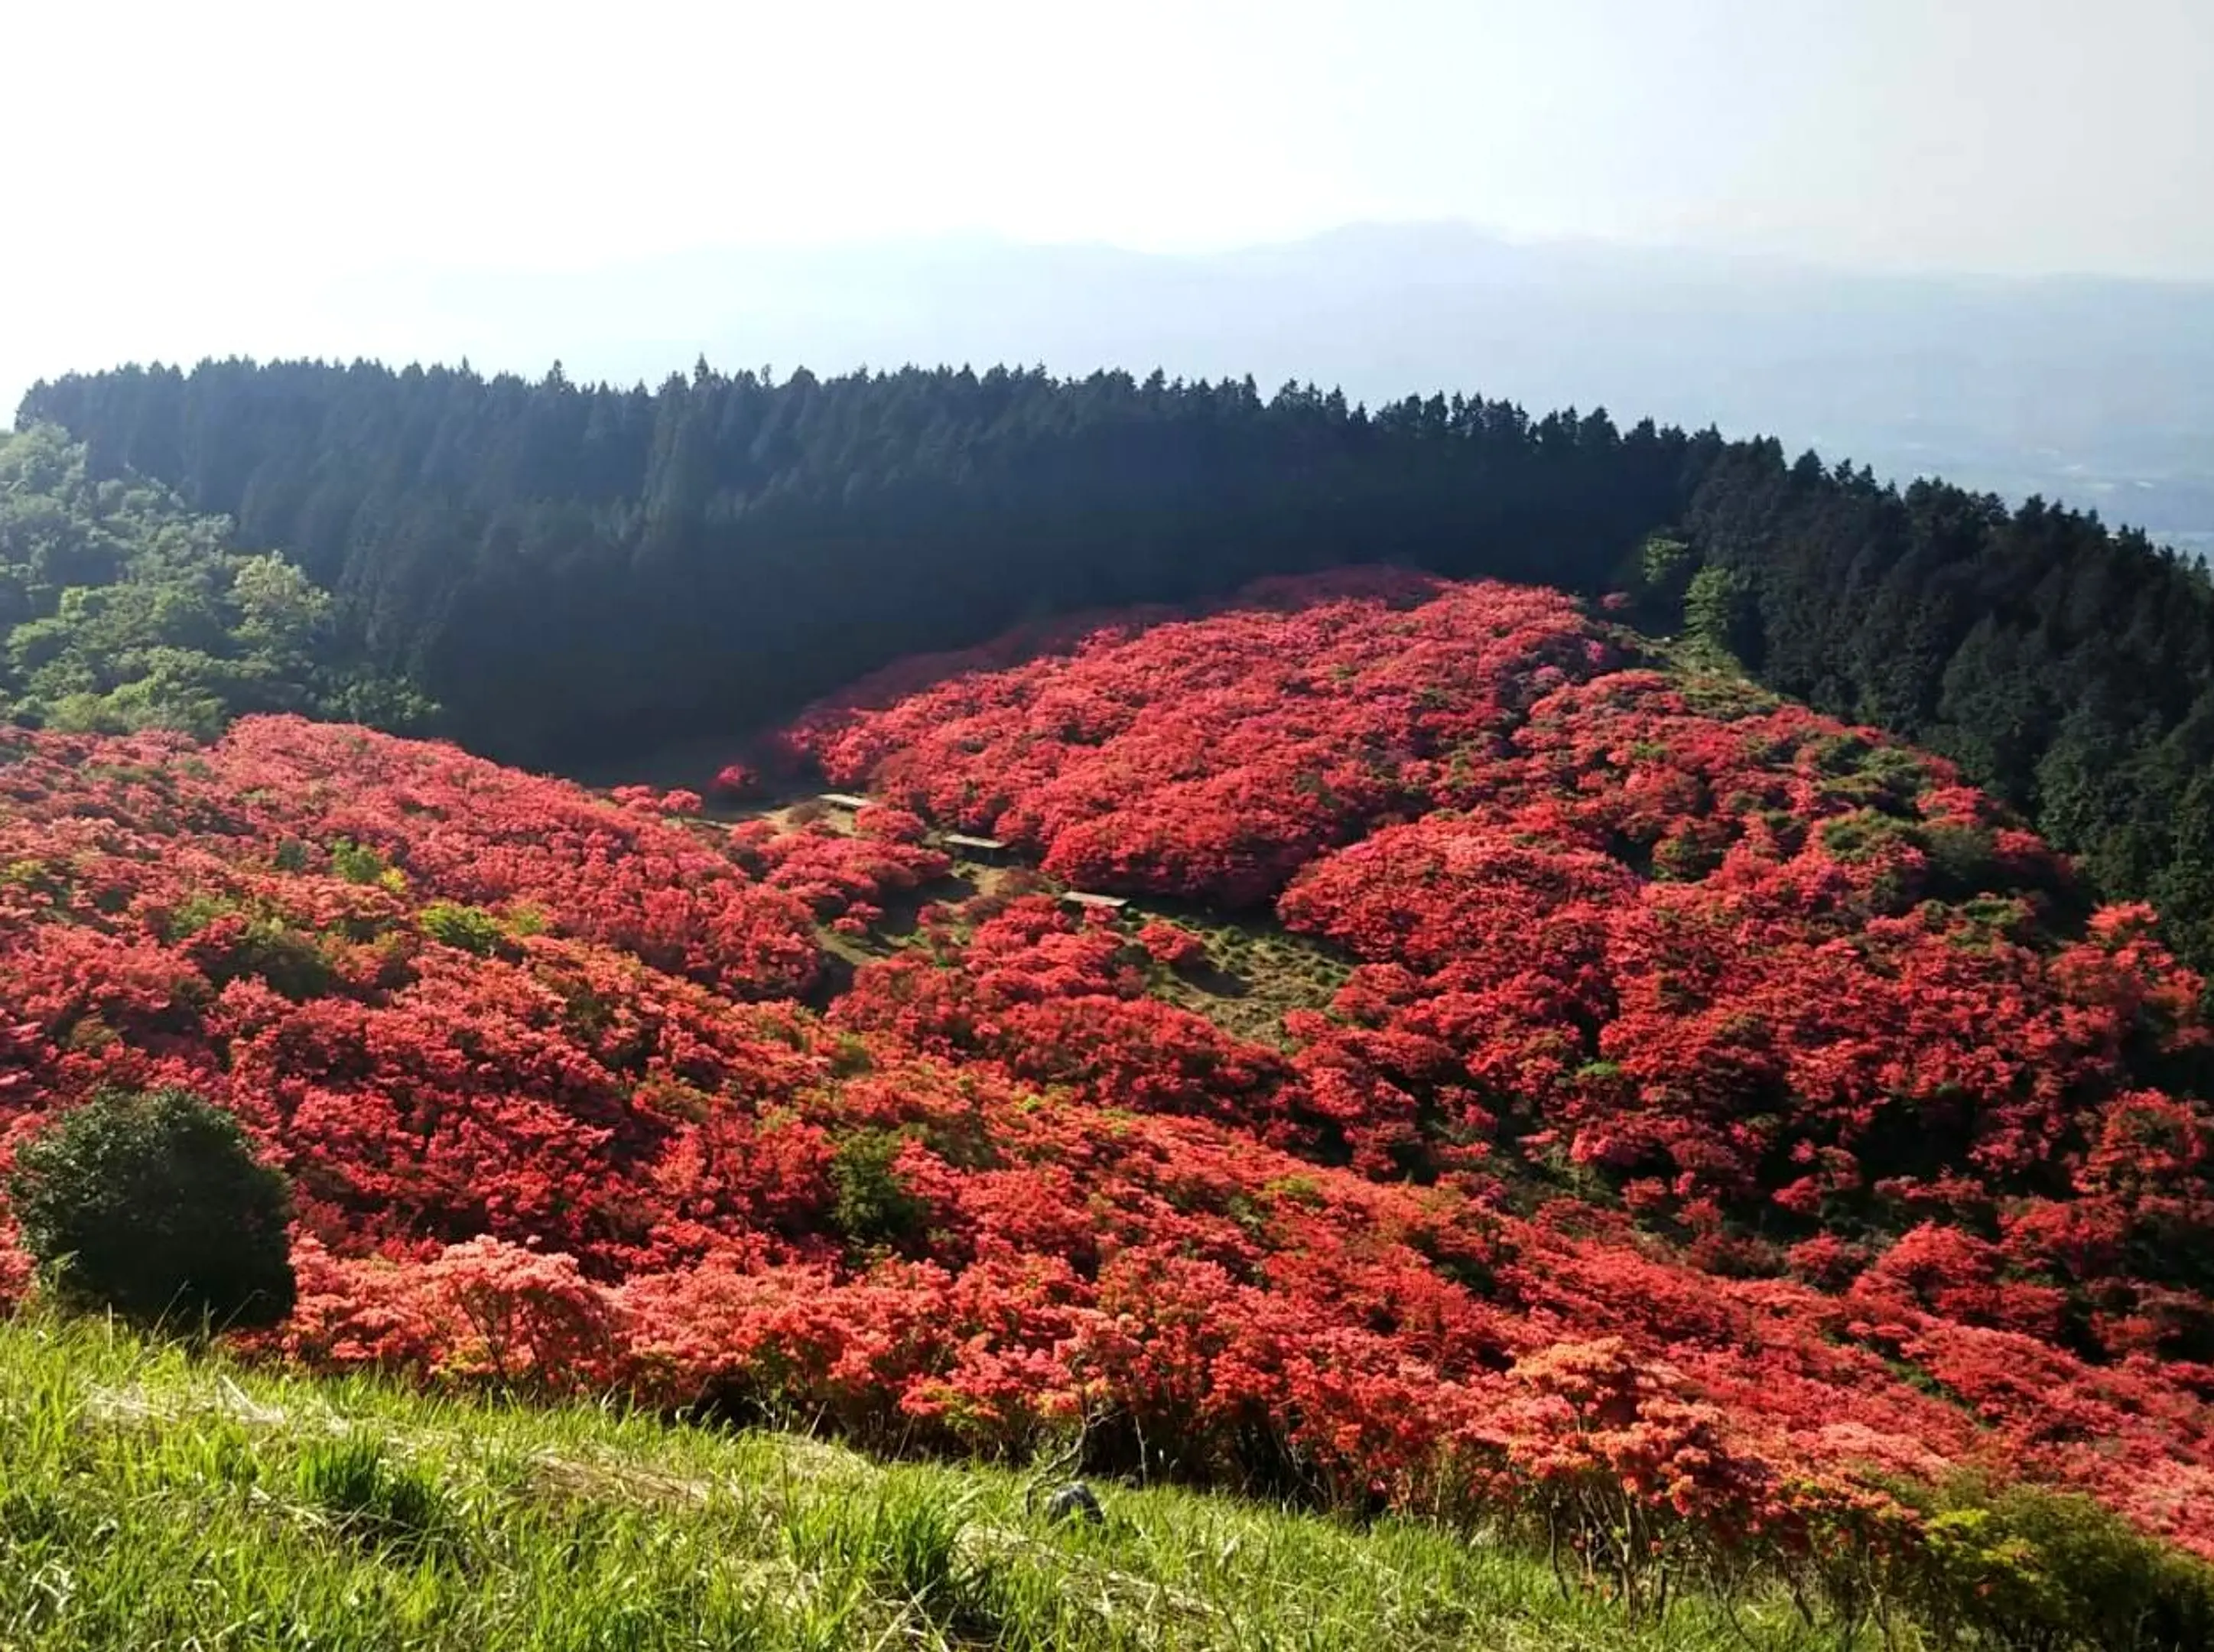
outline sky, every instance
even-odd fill
[[[1865,267],[2214,278],[2214,4],[2208,0],[629,0],[573,6],[562,0],[74,0],[12,9],[0,33],[9,237],[0,251],[0,395],[9,406],[28,375],[143,356],[352,351],[344,291],[388,265],[566,268],[709,245],[870,241],[966,232],[1196,253],[1373,220],[1455,218],[1523,239],[1574,236],[1711,246]]]

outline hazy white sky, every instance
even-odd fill
[[[9,134],[0,383],[10,400],[22,369],[206,348],[332,348],[313,278],[391,261],[569,265],[719,242],[857,239],[961,229],[1177,249],[1286,237],[1354,219],[1454,217],[1520,235],[1704,242],[1850,263],[2214,277],[2214,0],[21,0],[0,23],[0,103]]]

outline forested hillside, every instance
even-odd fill
[[[159,371],[72,379],[33,392],[26,415],[58,420],[87,440],[97,470],[127,467],[172,482],[193,509],[232,517],[246,545],[280,545],[339,601],[378,663],[418,679],[474,749],[543,761],[695,731],[724,733],[784,712],[902,655],[977,642],[1019,621],[1076,609],[1216,595],[1259,575],[1386,559],[1579,586],[1602,581],[1646,529],[1676,514],[1684,476],[1701,468],[1689,437],[1564,415],[1534,423],[1505,405],[1433,401],[1370,420],[1330,395],[1291,389],[1265,402],[1250,384],[1186,385],[1106,374],[1079,382],[1006,370],[773,382],[699,371],[650,393],[480,378],[465,372],[232,364],[181,376]]]
[[[970,645],[1009,625],[1102,605],[1191,600],[1266,574],[1379,561],[1640,595],[1647,621],[1693,626],[1781,691],[1923,741],[2024,811],[2108,894],[2152,898],[2187,957],[2214,963],[2214,596],[2203,572],[2129,534],[2039,500],[2016,509],[1935,482],[1894,489],[1862,472],[1749,443],[1453,396],[1362,410],[1316,390],[995,370],[773,379],[700,370],[649,392],[413,369],[235,362],[70,377],[33,390],[21,417],[57,421],[88,444],[95,475],[135,471],[174,486],[191,510],[233,517],[242,548],[284,552],[331,597],[342,647],[447,707],[450,730],[480,750],[559,765],[763,722],[902,654]],[[1683,548],[1641,555],[1656,531]]]

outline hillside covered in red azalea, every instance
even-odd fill
[[[691,793],[590,794],[432,746],[284,719],[248,719],[217,743],[0,733],[0,1098],[10,1137],[101,1085],[187,1084],[236,1111],[298,1190],[300,1307],[269,1350],[321,1366],[629,1392],[654,1403],[808,1418],[890,1447],[1021,1453],[1084,1420],[1094,1465],[1459,1515],[1586,1508],[1596,1486],[1629,1492],[1630,1526],[1567,1519],[1570,1540],[1802,1557],[1914,1540],[1900,1486],[1972,1470],[2089,1492],[2145,1529],[2214,1557],[2214,1141],[2200,983],[2166,956],[2147,911],[2090,909],[2061,862],[1936,761],[1644,654],[1639,640],[1551,592],[1370,573],[1266,585],[1204,615],[1124,616],[880,677],[802,720],[787,743],[878,804],[840,830],[706,820]],[[1280,924],[1349,968],[1340,987],[1257,1039],[1193,1008],[1223,911]],[[1068,884],[1139,897],[1132,913],[1074,913],[1019,872],[987,894],[951,879],[939,829],[989,833]]]

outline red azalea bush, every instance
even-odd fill
[[[1317,851],[1355,837],[1371,819],[1423,796],[1444,754],[1503,732],[1537,694],[1609,664],[1615,652],[1558,593],[1495,585],[1457,586],[1374,570],[1330,585],[1276,581],[1227,613],[1143,627],[1112,627],[1073,641],[1073,652],[994,670],[994,650],[939,682],[873,711],[887,684],[875,678],[801,724],[793,736],[839,783],[860,784],[945,824],[990,833],[1036,852],[1047,870],[1084,887],[1202,896],[1234,904],[1266,900]]]
[[[268,1347],[312,1365],[534,1388],[620,1386],[653,1403],[823,1417],[862,1437],[1013,1454],[1080,1425],[1097,1465],[1175,1472],[1341,1502],[1526,1518],[1610,1587],[1644,1598],[1661,1568],[1809,1563],[1839,1544],[1911,1544],[1919,1515],[1886,1489],[1972,1472],[2087,1491],[2144,1528],[2214,1557],[2214,1314],[2200,1258],[2214,1243],[2214,1154],[2199,982],[2165,956],[2149,913],[2086,911],[2064,866],[1938,762],[1738,690],[1636,668],[1623,639],[1553,594],[1371,575],[1266,588],[1241,606],[1056,635],[1050,653],[931,663],[811,716],[795,737],[881,798],[844,835],[690,819],[697,800],[652,791],[608,800],[424,743],[258,719],[213,745],[0,733],[0,1145],[102,1085],[183,1084],[233,1110],[297,1188],[299,1308]],[[958,902],[924,821],[1003,835],[1082,881],[1225,902],[1276,898],[1281,920],[1357,961],[1328,1010],[1297,1012],[1263,1044],[1153,994],[1207,953],[1179,925],[1072,913],[1017,881]],[[877,951],[846,980],[823,971],[820,924]],[[879,944],[890,908],[920,910],[906,945]]]
[[[1154,962],[1172,970],[1190,970],[1204,964],[1208,960],[1208,950],[1204,938],[1176,924],[1156,921],[1146,924],[1137,933],[1136,942]]]
[[[740,803],[756,794],[761,787],[761,778],[754,768],[743,763],[732,762],[721,767],[710,783],[707,793],[720,803]]]

